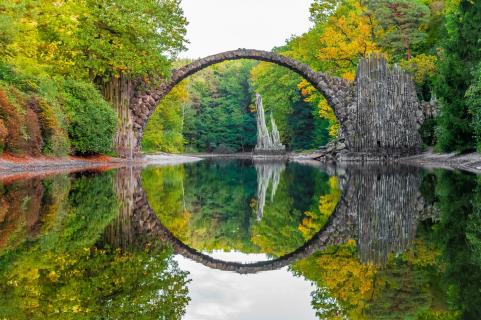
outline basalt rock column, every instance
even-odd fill
[[[260,154],[265,153],[285,153],[285,146],[281,142],[279,133],[272,114],[271,115],[271,119],[272,133],[269,133],[266,123],[265,118],[265,114],[262,101],[262,98],[260,94],[256,94],[257,124],[257,144],[255,148],[255,152]]]
[[[414,82],[409,74],[397,66],[390,68],[385,60],[379,56],[373,55],[366,59],[361,59],[357,71],[355,83],[356,89],[356,110],[352,110],[351,114],[353,125],[345,135],[350,138],[350,152],[378,154],[389,156],[399,156],[415,154],[419,152],[422,144],[420,135],[418,131],[423,121],[423,113],[421,105],[417,97]]]

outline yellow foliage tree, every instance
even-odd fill
[[[359,59],[373,53],[381,53],[380,49],[376,44],[376,39],[379,35],[375,31],[376,22],[366,7],[357,1],[348,0],[338,6],[335,12],[327,20],[324,27],[320,29],[319,46],[316,57],[325,72],[342,77],[348,80],[354,80],[357,64]],[[306,81],[302,81],[298,86],[307,102],[316,102],[318,106],[320,116],[328,120],[330,124],[328,132],[330,137],[336,137],[340,126],[332,109],[328,104],[326,100],[311,84]]]
[[[309,239],[323,227],[326,223],[328,219],[334,211],[339,200],[341,195],[340,191],[339,184],[337,177],[329,177],[329,184],[330,190],[329,194],[324,195],[320,197],[319,204],[319,213],[311,211],[307,211],[304,213],[306,217],[302,221],[298,228],[302,233],[305,239]]]

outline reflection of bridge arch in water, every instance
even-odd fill
[[[419,169],[411,167],[398,168],[375,166],[356,166],[334,172],[341,180],[341,198],[325,227],[315,235],[301,247],[290,253],[275,259],[245,264],[220,260],[211,257],[190,247],[174,236],[160,221],[149,205],[146,194],[142,188],[139,169],[128,168],[120,169],[117,175],[117,186],[123,201],[123,209],[118,219],[108,229],[106,233],[107,241],[118,246],[127,246],[135,243],[139,244],[157,238],[171,245],[174,252],[211,268],[245,274],[278,269],[289,265],[331,245],[341,244],[350,239],[357,240],[361,260],[379,263],[385,262],[390,252],[401,252],[407,248],[415,237],[417,224],[423,209],[423,202],[418,190],[422,177]],[[132,190],[126,197],[127,190]]]

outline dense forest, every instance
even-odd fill
[[[0,5],[0,151],[28,155],[113,154],[113,139],[122,117],[122,103],[110,94],[112,88],[123,88],[122,83],[139,83],[148,87],[167,77],[173,68],[188,62],[176,60],[178,53],[185,49],[187,23],[178,0],[146,1],[136,3],[127,0],[77,1],[5,0]],[[392,64],[397,64],[413,74],[420,100],[436,102],[438,112],[421,127],[424,143],[441,151],[469,152],[481,147],[481,74],[479,42],[481,35],[481,2],[466,0],[314,0],[310,8],[312,28],[302,35],[291,37],[285,44],[272,50],[307,64],[316,70],[353,80],[359,58],[375,53],[383,55]],[[142,146],[145,151],[184,152],[230,152],[251,150],[255,142],[255,108],[252,95],[257,92],[263,96],[268,114],[272,114],[278,123],[282,141],[291,150],[306,150],[318,148],[337,136],[339,126],[331,109],[321,95],[309,84],[287,69],[264,62],[236,61],[214,66],[195,75],[176,87],[157,109],[146,130]]]

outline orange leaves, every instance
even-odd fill
[[[24,136],[22,133],[22,116],[10,102],[7,96],[6,91],[0,89],[0,116],[3,120],[8,130],[8,134],[6,138],[5,145],[5,149],[12,152],[17,152],[21,151],[25,149],[25,141]]]
[[[0,152],[3,151],[4,146],[6,141],[6,139],[8,135],[8,130],[4,123],[4,121],[0,119]]]
[[[26,114],[25,125],[29,136],[28,143],[28,154],[35,156],[40,156],[42,151],[43,143],[41,133],[40,124],[36,113],[29,107]]]

